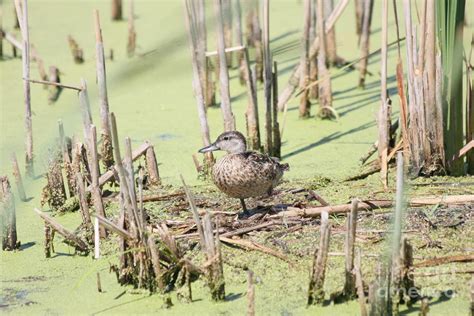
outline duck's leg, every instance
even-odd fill
[[[249,213],[246,206],[244,199],[240,199],[241,205],[243,209],[244,212],[242,213],[245,215],[249,215]]]

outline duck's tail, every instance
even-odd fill
[[[281,170],[284,171],[289,171],[290,167],[288,163],[281,164],[281,162],[279,165]]]

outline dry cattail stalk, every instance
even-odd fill
[[[295,91],[298,86],[301,74],[303,70],[303,64],[300,62],[294,69],[292,74],[289,79],[287,86],[283,89],[280,95],[278,103],[278,107],[280,111],[284,110],[285,106]],[[344,10],[347,6],[350,0],[340,0],[333,11],[328,19],[327,18],[325,29],[326,33],[333,28],[337,20],[341,15]],[[318,35],[312,43],[310,48],[309,55],[309,59],[315,58],[319,49],[320,41]]]
[[[313,261],[313,265],[310,282],[308,294],[308,305],[321,304],[324,300],[324,284],[326,267],[327,257],[328,257],[329,243],[331,228],[329,221],[329,213],[324,211],[321,215],[320,240],[319,247],[315,252]]]
[[[360,53],[361,59],[359,63],[359,71],[360,69],[359,78],[359,87],[364,89],[365,85],[365,78],[367,73],[368,57],[369,53],[370,31],[374,0],[359,0],[363,7],[362,29],[360,35]]]
[[[346,299],[351,299],[355,297],[356,293],[356,277],[353,272],[354,268],[354,254],[355,244],[357,225],[358,205],[359,201],[357,199],[353,199],[351,205],[351,210],[347,217],[346,222],[345,254],[346,263],[345,264],[345,281],[343,293]]]
[[[325,0],[317,0],[318,7],[317,8],[317,20],[319,39],[318,64],[318,75],[320,79],[319,86],[319,100],[320,106],[319,115],[323,118],[329,118],[333,116],[332,103],[332,92],[330,75],[326,65],[327,64],[326,53],[326,39],[325,20],[323,14],[324,10],[323,1]]]
[[[269,0],[263,0],[263,37],[262,35],[263,42],[264,74],[264,87],[265,109],[265,131],[266,131],[264,147],[266,153],[271,154],[273,153],[273,137],[272,114],[273,105],[272,102],[272,58],[270,50],[269,39]]]
[[[326,42],[327,56],[328,64],[331,66],[336,65],[338,62],[336,46],[336,40],[335,29],[333,28],[329,30],[326,36]],[[330,16],[333,10],[334,6],[334,0],[324,0],[323,4],[324,6],[324,17],[326,21]]]
[[[247,131],[247,135],[249,147],[253,150],[259,151],[261,146],[260,131],[258,109],[257,89],[256,84],[255,75],[250,68],[250,62],[249,57],[248,50],[246,47],[244,50],[244,57],[243,62],[245,69],[245,79],[247,87],[248,99],[249,101],[246,113]]]
[[[27,0],[15,0],[15,4],[16,12],[20,26],[22,37],[22,75],[26,80],[23,81],[23,85],[25,108],[25,118],[26,140],[26,153],[25,158],[26,176],[33,178],[34,174],[33,138],[31,104],[30,83],[28,80],[30,77],[30,49],[29,34],[28,9]]]
[[[388,162],[387,158],[390,147],[391,105],[387,90],[387,52],[388,20],[388,0],[383,0],[382,5],[382,31],[381,35],[382,40],[381,47],[381,104],[377,119],[379,135],[378,138],[378,154],[381,167],[381,180],[384,187],[386,190],[388,183]]]
[[[20,248],[20,243],[17,239],[16,214],[14,198],[9,181],[7,177],[0,177],[0,208],[1,224],[0,231],[2,242],[2,250],[14,250]]]
[[[15,153],[13,153],[11,159],[12,163],[13,175],[15,179],[15,182],[20,200],[22,201],[26,201],[27,199],[24,188],[21,173],[18,164],[17,158]]]
[[[128,36],[127,49],[127,53],[128,57],[132,57],[135,53],[136,45],[136,34],[134,20],[134,2],[135,1],[131,0],[129,2],[129,6],[128,27]]]
[[[106,76],[106,70],[102,32],[100,22],[99,12],[95,9],[94,13],[96,42],[96,71],[100,105],[101,143],[101,147],[100,151],[103,165],[105,169],[108,169],[114,165],[113,156],[112,145],[110,128],[108,120],[109,114],[109,107]]]
[[[223,13],[222,4],[221,0],[214,0],[214,11],[216,19],[217,29],[217,34],[219,69],[220,94],[221,100],[221,105],[220,105],[223,117],[225,131],[231,131],[235,130],[235,118],[232,112],[230,97],[229,78],[227,61],[225,51],[226,44],[225,39],[225,32],[223,18]]]
[[[193,10],[193,5],[197,2],[187,0],[189,1],[185,1],[185,22],[187,30],[192,60],[193,74],[193,88],[196,101],[201,130],[201,135],[204,147],[211,145],[209,128],[206,111],[206,97],[208,96],[208,92],[202,84],[201,75],[203,71],[202,68],[202,54],[204,54],[204,60],[205,58],[205,52],[202,52],[203,47],[201,45],[199,39],[196,35],[196,31],[195,30],[199,28],[199,23],[192,14]],[[213,164],[213,157],[211,152],[205,156],[205,166],[208,171]],[[205,82],[210,83],[207,74]],[[201,51],[200,55],[197,54]]]
[[[311,11],[312,0],[304,0],[304,24],[302,42],[303,52],[302,52],[300,64],[302,65],[302,70],[300,75],[299,84],[300,89],[305,89],[305,88],[309,82],[309,44],[311,21],[312,17],[311,15],[312,9]],[[299,118],[305,118],[309,117],[310,113],[310,105],[308,91],[305,90],[301,95],[300,99],[299,112]]]
[[[112,7],[111,8],[111,19],[115,21],[122,20],[122,0],[112,0],[111,3]]]
[[[93,125],[91,125],[90,130],[90,136],[88,148],[89,148],[89,156],[88,154],[89,161],[89,165],[91,173],[91,181],[92,179],[91,188],[91,192],[93,204],[96,213],[105,218],[105,210],[102,198],[102,193],[99,184],[100,171],[97,147],[97,136],[96,127]],[[102,227],[98,230],[100,230],[100,237],[106,237],[106,230]]]

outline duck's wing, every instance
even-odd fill
[[[280,163],[278,158],[259,153],[258,152],[248,151],[243,154],[243,156],[249,163],[253,164],[258,165],[265,169],[272,169],[279,172],[288,170],[290,165],[286,164],[282,164]]]

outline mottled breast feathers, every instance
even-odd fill
[[[236,154],[228,154],[216,162],[213,168],[213,181],[219,189],[231,197],[244,199],[250,197],[256,197],[271,193],[272,189],[277,185],[282,176],[284,171],[289,169],[288,164],[280,164],[277,159],[255,152],[248,151]]]

